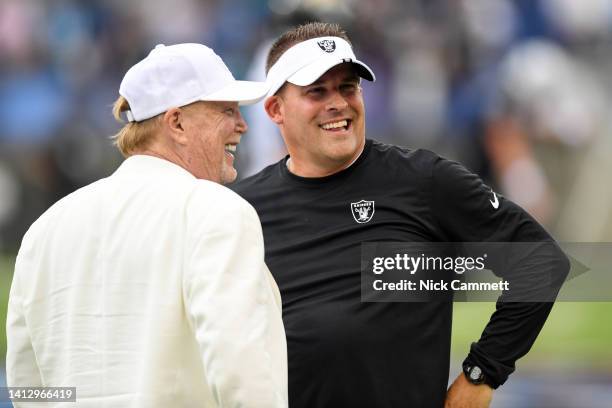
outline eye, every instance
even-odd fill
[[[324,94],[325,90],[325,88],[321,87],[314,87],[307,90],[307,94],[311,95],[315,95],[315,96]]]
[[[342,84],[340,87],[340,91],[345,94],[352,94],[358,91],[359,87],[359,85],[355,83],[345,83],[347,84]]]
[[[234,116],[235,112],[235,109],[231,107],[227,107],[229,108],[224,109],[224,113],[225,113],[229,116]]]

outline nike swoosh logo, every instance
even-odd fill
[[[494,200],[495,201],[489,200],[494,209],[498,209],[499,205],[499,200],[495,192],[492,192]]]

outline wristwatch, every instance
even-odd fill
[[[469,382],[475,385],[479,385],[485,383],[485,376],[480,367],[476,365],[472,365],[468,363],[463,363],[463,371],[465,375]]]

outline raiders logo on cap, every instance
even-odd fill
[[[335,41],[330,39],[324,39],[326,40],[321,40],[317,42],[317,43],[322,50],[328,53],[335,51],[336,47]]]

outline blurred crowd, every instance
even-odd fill
[[[358,56],[375,70],[377,83],[363,83],[366,104],[368,137],[413,148],[429,148],[465,164],[499,192],[523,206],[562,241],[612,241],[612,233],[612,156],[611,117],[612,97],[612,47],[612,2],[603,0],[175,0],[171,2],[103,0],[1,0],[0,9],[0,250],[16,250],[28,225],[55,201],[76,189],[112,172],[122,159],[108,138],[120,128],[109,113],[124,72],[158,43],[200,42],[211,46],[221,55],[237,78],[264,79],[264,58],[272,40],[287,27],[313,20],[338,22],[348,30]],[[259,105],[244,110],[250,129],[239,148],[238,163],[242,178],[283,157],[282,140]]]

